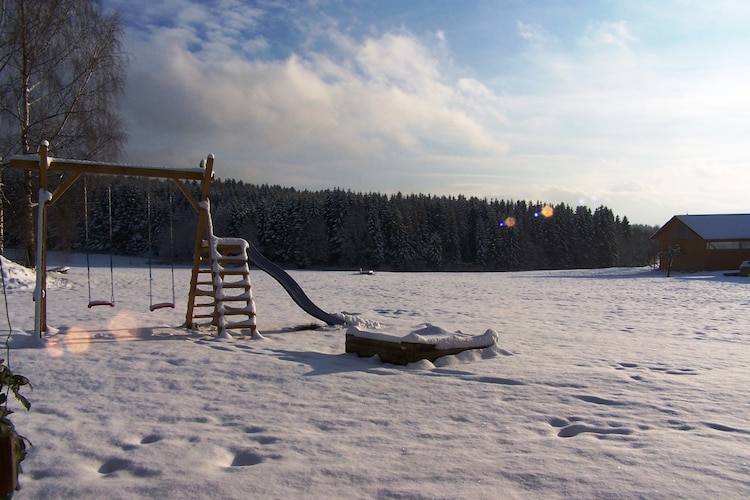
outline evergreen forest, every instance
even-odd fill
[[[393,270],[400,271],[498,271],[646,266],[656,259],[656,247],[649,237],[658,228],[630,223],[625,215],[621,217],[605,206],[591,207],[523,201],[514,201],[420,194],[357,193],[339,189],[312,191],[218,179],[213,182],[210,201],[215,235],[241,237],[253,243],[269,259],[288,268]],[[198,214],[172,182],[139,178],[91,176],[77,182],[48,212],[48,249],[69,252],[110,253],[154,258],[155,262],[191,262]],[[17,248],[19,243],[18,210],[22,202],[22,181],[20,173],[6,168],[4,175],[5,248]],[[198,184],[188,186],[198,195]]]

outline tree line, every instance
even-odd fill
[[[247,183],[230,179],[214,181],[211,193],[211,205],[215,235],[241,237],[255,244],[269,259],[288,267],[326,269],[424,270],[437,271],[492,271],[587,268],[648,265],[656,258],[656,249],[649,237],[657,228],[630,224],[626,216],[621,217],[605,206],[591,207],[537,202],[482,199],[474,197],[364,193],[338,189],[314,191]],[[108,252],[186,263],[192,256],[198,214],[171,182],[136,178],[92,176],[76,184],[49,212],[49,249],[82,252]],[[17,248],[21,236],[18,225],[13,223],[23,199],[23,180],[17,172],[5,172],[6,245]],[[198,196],[198,184],[188,185]]]

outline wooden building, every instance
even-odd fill
[[[750,259],[750,214],[726,214],[724,215],[681,215],[673,217],[650,237],[657,241],[660,255],[679,244],[679,251],[672,264],[672,271],[701,271],[738,270],[742,262]],[[667,260],[661,257],[660,268],[666,270],[668,265]]]

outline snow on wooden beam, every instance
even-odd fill
[[[60,159],[49,157],[48,171],[78,172],[84,173],[135,176],[157,178],[191,180],[203,180],[205,176],[205,169],[199,167],[191,168],[182,168],[111,163],[106,163],[84,160]],[[3,162],[9,167],[30,170],[39,170],[39,155],[33,154],[31,155],[15,155],[8,158]]]

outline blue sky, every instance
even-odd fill
[[[635,223],[661,225],[674,214],[750,213],[747,135],[750,130],[750,3],[735,1],[628,1],[414,0],[410,1],[342,0],[276,1],[104,0],[105,11],[120,10],[125,23],[125,48],[133,57],[122,109],[130,137],[124,162],[194,166],[210,152],[216,155],[217,176],[305,189],[342,188],[365,192],[436,194],[606,206]]]

